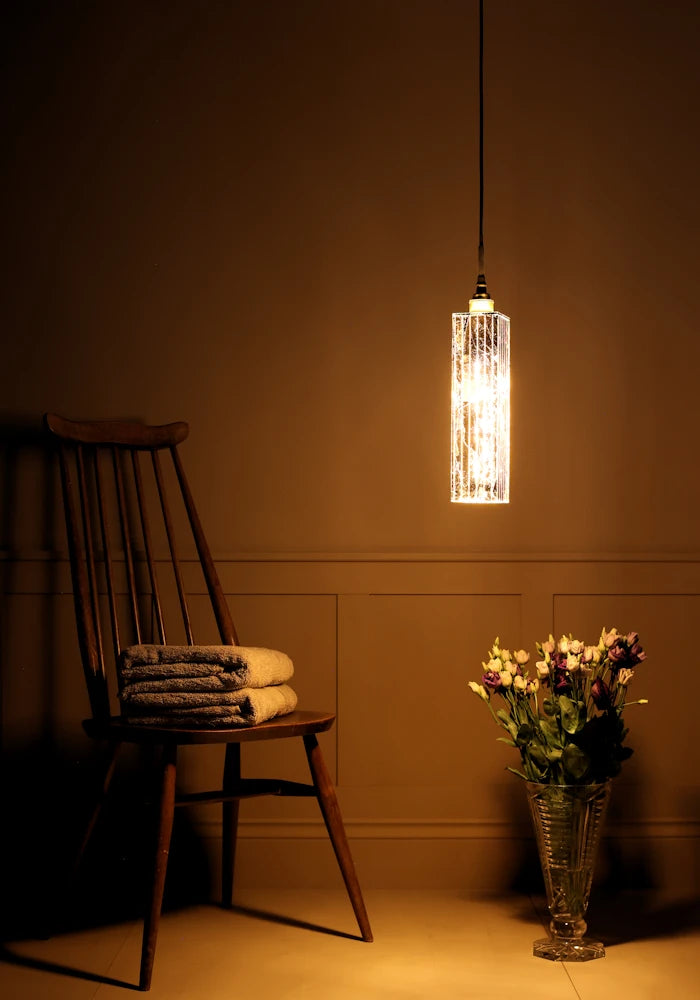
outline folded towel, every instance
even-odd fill
[[[134,681],[160,680],[225,675],[226,688],[260,688],[284,683],[293,676],[294,669],[291,659],[280,651],[256,647],[228,646],[198,646],[136,645],[122,650],[118,667],[122,683]]]
[[[119,696],[123,704],[126,704],[128,712],[151,713],[155,710],[174,711],[181,711],[191,708],[214,706],[239,705],[240,701],[240,691],[221,691],[217,692],[205,691],[194,692],[180,691],[166,691],[158,693],[132,693],[125,687]]]
[[[185,677],[179,676],[155,680],[132,681],[125,684],[119,696],[123,700],[128,700],[136,694],[149,693],[155,694],[173,692],[221,692],[234,690],[238,687],[235,677],[222,673],[204,676]]]
[[[223,667],[216,664],[179,662],[181,663],[126,666],[122,666],[125,651],[121,653],[121,658],[117,666],[118,674],[122,682],[127,682],[145,680],[168,680],[176,678],[183,678],[187,679],[217,676],[223,673]]]
[[[230,726],[251,726],[293,712],[297,704],[297,695],[286,683],[281,685],[258,688],[246,688],[230,693],[226,697],[233,697],[236,701],[228,701],[224,704],[187,705],[172,709],[161,704],[153,706],[152,714],[131,714],[131,704],[127,708],[126,720],[129,724],[196,728],[224,728]]]

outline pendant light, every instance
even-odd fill
[[[510,434],[510,319],[496,310],[487,290],[485,277],[483,227],[484,180],[483,157],[484,108],[483,91],[483,0],[479,0],[479,172],[480,190],[479,213],[478,275],[474,297],[469,302],[469,311],[452,313],[452,424],[451,447],[451,502],[484,504],[509,502]]]

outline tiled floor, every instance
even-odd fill
[[[369,945],[359,940],[348,901],[341,890],[250,890],[239,894],[238,907],[229,913],[215,906],[196,906],[163,915],[151,993],[152,1000],[306,1000],[498,1000],[514,997],[526,1000],[694,1000],[700,999],[700,909],[696,901],[666,901],[631,895],[608,902],[596,900],[598,918],[591,914],[591,929],[607,942],[607,958],[590,963],[563,965],[532,958],[530,945],[543,933],[541,904],[524,896],[473,898],[443,891],[376,890],[365,893],[376,941]],[[141,924],[129,923],[65,934],[48,940],[30,940],[9,944],[0,955],[0,995],[5,1000],[100,1000],[127,996],[137,983]]]

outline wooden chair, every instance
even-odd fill
[[[333,786],[316,735],[329,729],[336,718],[332,713],[304,710],[251,727],[209,730],[131,725],[111,711],[109,678],[121,649],[136,642],[167,643],[166,619],[174,604],[178,613],[174,643],[195,644],[186,584],[193,566],[178,556],[183,524],[191,534],[189,541],[201,567],[221,644],[238,645],[236,632],[191,494],[178,450],[190,430],[185,422],[156,426],[114,421],[76,422],[48,413],[44,424],[58,447],[79,645],[92,714],[83,724],[87,734],[110,748],[102,792],[108,789],[120,747],[124,744],[143,744],[159,749],[159,800],[150,899],[145,917],[139,986],[142,991],[150,987],[175,805],[221,802],[223,818],[222,904],[231,906],[239,803],[243,798],[265,794],[316,796],[364,942],[373,938]],[[313,784],[271,779],[241,779],[240,744],[295,737],[303,739]],[[178,746],[216,743],[225,746],[221,789],[185,795],[175,794]],[[168,603],[162,583],[165,564],[169,566],[171,593],[177,597]],[[80,851],[82,856],[99,813],[99,802],[92,816]],[[169,623],[167,635],[175,635]],[[103,640],[111,632],[111,643]]]

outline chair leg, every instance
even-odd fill
[[[65,909],[65,901],[72,897],[82,862],[96,826],[111,783],[121,743],[109,743],[106,748],[105,759],[101,761],[100,780],[92,811],[89,817],[79,846],[66,870],[59,871],[51,888],[49,898],[38,933],[40,937],[47,939],[57,932],[62,922],[61,915]]]
[[[117,758],[122,745],[118,742],[109,745],[107,749],[106,761],[102,775],[101,785],[79,849],[73,862],[70,877],[71,883],[75,880],[88,845],[96,825],[110,786],[114,772]]]
[[[39,933],[46,939],[56,932],[61,922],[59,914],[65,908],[65,901],[72,897],[80,868],[87,848],[97,823],[113,777],[117,757],[122,744],[118,743],[109,743],[106,749],[105,760],[101,761],[99,790],[95,796],[93,808],[85,828],[81,842],[67,870],[59,873],[52,888],[51,896],[44,918],[44,925]]]
[[[312,734],[303,736],[306,752],[320,808],[364,942],[371,942],[373,937],[345,831],[334,787],[321,752],[316,736]]]
[[[232,904],[239,807],[239,800],[222,803],[222,875],[221,898],[222,906],[230,908]],[[230,743],[226,745],[223,779],[223,793],[229,792],[232,785],[240,780],[240,743]]]
[[[146,992],[150,988],[163,896],[174,815],[177,746],[173,744],[163,746],[162,770],[160,784],[160,798],[152,883],[150,900],[144,922],[139,989]]]

